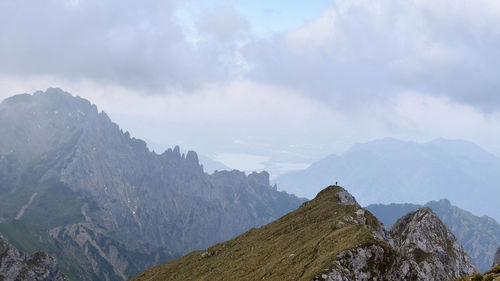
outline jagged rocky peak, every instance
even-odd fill
[[[495,257],[493,262],[493,266],[491,267],[500,266],[500,247],[499,247],[496,252]]]
[[[174,155],[178,156],[179,157],[181,156],[180,149],[181,148],[177,145],[178,146],[175,146],[173,151]]]
[[[197,167],[201,167],[201,166],[199,162],[199,158],[196,152],[191,150],[186,153],[187,154],[181,153],[181,149],[177,144],[173,149],[169,148],[163,153],[159,156],[165,159],[175,159],[181,161],[185,161],[185,162],[188,166]]]
[[[270,176],[268,172],[264,171],[260,172],[253,172],[247,176],[250,183],[254,183],[265,186],[269,186],[270,184]]]
[[[20,281],[67,281],[66,277],[61,273],[59,271],[57,261],[52,257],[43,252],[38,252],[31,255],[27,255],[19,251],[11,245],[8,242],[4,237],[0,235],[0,280],[11,281],[15,280]]]
[[[194,151],[188,151],[186,155],[186,161],[190,164],[195,165],[199,165],[199,160],[196,152]]]
[[[389,232],[394,240],[394,246],[396,250],[409,259],[415,261],[420,268],[419,279],[424,280],[451,280],[472,274],[476,271],[471,259],[452,233],[447,228],[430,208],[424,207],[408,214],[398,220],[392,227]]]
[[[447,199],[439,199],[441,200],[437,201],[438,205],[442,207],[449,207],[451,206],[451,202]]]
[[[352,205],[359,206],[354,196],[353,196],[346,190],[344,188],[337,185],[331,185],[319,192],[315,198],[316,199],[328,199],[334,201],[332,202],[340,203],[346,205]]]

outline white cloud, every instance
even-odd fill
[[[236,66],[231,63],[230,57],[234,56],[234,46],[230,44],[221,46],[216,41],[205,38],[204,33],[219,34],[231,32],[218,30],[224,23],[223,19],[216,25],[205,25],[203,30],[198,30],[199,37],[195,44],[185,31],[177,12],[182,6],[181,2],[173,0],[165,1],[154,0],[140,1],[127,0],[123,1],[109,0],[68,1],[58,0],[41,2],[37,1],[0,1],[0,37],[3,41],[0,45],[0,73],[13,75],[50,75],[77,80],[86,79],[137,89],[162,92],[166,89],[196,88],[205,83],[223,81],[230,77]],[[237,28],[234,23],[238,19],[228,11],[226,16],[235,33]]]
[[[243,51],[254,67],[250,75],[254,79],[298,89],[312,97],[329,102],[338,109],[346,106],[359,105],[361,100],[371,102],[385,101],[403,91],[417,91],[436,96],[446,96],[455,101],[472,105],[487,111],[500,110],[500,82],[497,78],[496,66],[500,64],[500,57],[497,50],[500,42],[500,11],[498,1],[490,0],[473,1],[469,0],[447,1],[443,0],[427,1],[420,0],[404,1],[374,0],[334,1],[321,17],[301,27],[269,39],[250,43]]]

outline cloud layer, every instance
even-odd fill
[[[211,4],[194,1],[170,1],[63,0],[39,1],[21,0],[0,2],[0,61],[0,73],[24,75],[53,75],[73,79],[88,79],[158,93],[182,90],[186,92],[205,85],[242,79],[287,87],[310,97],[327,102],[338,109],[353,106],[362,106],[366,103],[383,102],[403,91],[417,91],[426,95],[446,96],[455,101],[472,105],[488,112],[500,110],[500,81],[497,77],[496,66],[500,65],[500,28],[500,4],[493,0],[460,0],[451,2],[444,0],[419,0],[403,1],[375,0],[335,0],[320,17],[300,27],[266,38],[258,38],[249,33],[250,27],[243,15],[238,14],[230,2],[217,1]]]
[[[254,79],[298,89],[316,98],[328,101],[340,107],[350,104],[359,104],[376,102],[409,90],[416,91],[429,95],[446,96],[456,101],[472,105],[489,112],[500,110],[500,81],[497,77],[497,67],[500,63],[498,48],[500,41],[500,4],[496,1],[480,0],[461,0],[452,2],[441,0],[430,1],[424,0],[400,1],[374,0],[337,0],[321,17],[302,27],[266,40],[251,42],[243,51],[254,67],[249,75]]]
[[[15,1],[0,1],[0,97],[52,87],[59,87],[89,99],[110,114],[113,119],[136,136],[169,145],[179,144],[211,156],[246,153],[267,159],[263,166],[277,173],[288,167],[307,164],[330,153],[340,153],[354,143],[387,136],[423,142],[438,137],[461,138],[473,141],[500,156],[500,114],[500,83],[495,70],[500,63],[500,3],[493,0],[420,0],[400,1],[378,0],[338,0],[331,3],[319,17],[306,23],[292,23],[293,28],[263,37],[252,33],[252,27],[236,1],[83,0]]]
[[[177,15],[180,5],[178,1],[171,0],[165,1],[148,0],[144,1],[91,0],[77,1],[60,0],[40,1],[0,1],[0,37],[2,41],[0,45],[0,73],[24,75],[53,75],[77,80],[87,79],[155,92],[171,89],[191,89],[208,82],[224,80],[231,76],[233,61],[227,57],[232,56],[234,46],[227,44],[217,44],[213,41],[229,40],[233,39],[233,33],[239,33],[238,24],[245,26],[227,8],[222,12],[220,20],[225,21],[230,25],[229,29],[221,30],[224,26],[212,13],[200,14],[200,33],[196,41],[191,40],[183,28],[183,24]]]

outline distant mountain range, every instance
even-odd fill
[[[452,205],[448,200],[443,199],[438,201],[431,201],[425,204],[425,207],[431,208],[439,217],[443,222],[453,233],[464,247],[473,260],[478,269],[483,272],[490,269],[494,258],[496,249],[500,246],[500,225],[492,218],[485,216],[480,217],[476,216],[471,213]],[[390,204],[386,205],[380,204],[374,204],[366,207],[366,209],[373,213],[382,222],[389,228],[395,223],[398,218],[410,212],[412,212],[424,206],[413,204]]]
[[[151,266],[168,260],[176,256],[229,239],[251,228],[268,223],[297,208],[304,200],[277,190],[269,185],[269,174],[264,172],[247,175],[237,170],[216,172],[210,175],[204,172],[195,152],[181,153],[179,146],[159,154],[149,151],[144,141],[132,137],[121,129],[87,100],[74,96],[59,89],[49,89],[45,92],[18,95],[5,99],[0,105],[0,211],[0,231],[16,247],[29,253],[42,249],[57,258],[62,272],[71,280],[123,280]]]
[[[331,155],[313,164],[307,169],[284,174],[276,178],[273,182],[278,184],[279,188],[295,194],[302,197],[311,198],[325,186],[337,182],[350,187],[353,194],[364,205],[379,203],[386,204],[396,202],[403,202],[421,204],[439,198],[447,198],[455,204],[476,214],[486,214],[500,221],[500,205],[497,200],[500,196],[500,159],[494,155],[485,151],[473,143],[457,140],[448,140],[440,139],[422,144],[391,139],[383,139],[361,144],[357,144],[341,155]]]
[[[182,257],[152,268],[134,277],[131,281],[162,280],[221,280],[277,280],[317,281],[366,280],[452,280],[473,274],[475,269],[470,258],[453,235],[433,212],[428,208],[421,208],[400,218],[388,232],[378,220],[368,211],[362,208],[346,190],[338,186],[330,186],[323,190],[312,200],[279,219],[257,229],[252,229],[237,237],[228,241],[214,245],[204,250],[192,252]]]

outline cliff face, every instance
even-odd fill
[[[453,236],[430,210],[424,209],[399,220],[397,226],[389,233],[371,213],[360,207],[352,195],[339,186],[330,186],[319,193],[315,199],[305,203],[298,209],[269,224],[257,229],[253,229],[229,241],[215,245],[203,251],[197,251],[146,271],[131,280],[318,280],[341,281],[366,280],[446,280],[467,275],[475,271],[471,261]]]
[[[264,172],[248,176],[238,171],[222,171],[209,175],[204,172],[194,151],[182,155],[178,146],[159,155],[149,151],[144,141],[130,137],[128,132],[124,132],[103,112],[98,112],[97,107],[86,100],[73,96],[58,89],[50,89],[33,95],[18,95],[5,100],[0,105],[0,215],[0,222],[18,221],[37,228],[40,233],[50,235],[42,246],[51,245],[52,253],[64,263],[62,245],[69,245],[73,250],[71,255],[79,257],[79,265],[75,267],[68,263],[64,270],[78,268],[77,279],[120,280],[156,263],[168,260],[176,253],[184,253],[226,240],[251,228],[265,224],[298,207],[304,200],[276,190],[269,185],[269,175]],[[147,257],[143,264],[136,262],[137,256]],[[117,253],[109,247],[110,243],[117,249]]]
[[[389,231],[394,240],[394,248],[404,256],[416,262],[420,269],[420,275],[422,279],[429,280],[450,280],[469,275],[475,272],[476,270],[470,258],[454,236],[439,219],[435,213],[429,208],[421,208],[414,212],[408,214],[398,220]]]
[[[447,226],[467,252],[474,262],[479,271],[483,272],[490,269],[491,261],[495,254],[495,247],[500,244],[500,224],[492,218],[487,216],[476,216],[471,213],[452,205],[449,200],[441,199],[442,200],[429,202],[424,206],[431,208],[439,217],[443,223]]]
[[[499,266],[500,264],[500,247],[499,247],[496,252],[493,263],[493,266],[491,267]]]
[[[419,269],[416,264],[402,257],[393,249],[389,247],[384,247],[380,245],[369,245],[345,251],[337,255],[337,260],[333,262],[333,267],[331,271],[322,274],[315,277],[315,281],[323,280],[332,281],[367,280],[419,280]]]
[[[59,272],[57,263],[55,259],[44,252],[38,252],[32,255],[26,255],[18,251],[18,250],[8,243],[6,239],[0,235],[0,280],[11,281],[65,281],[67,280],[65,276]]]

